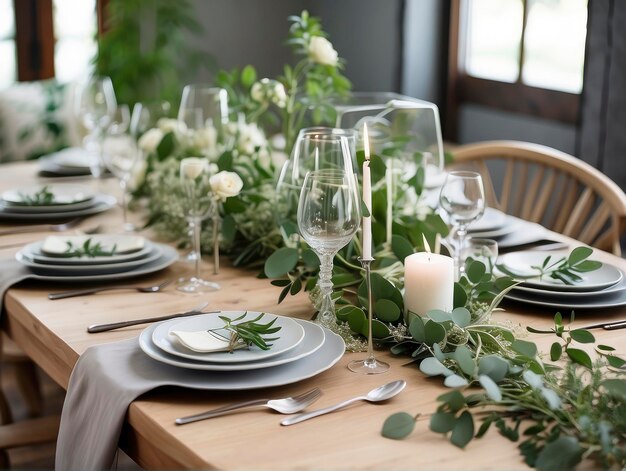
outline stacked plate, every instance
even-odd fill
[[[252,319],[260,315],[260,312],[245,311],[223,311],[218,314],[206,314],[183,319],[174,319],[153,325],[144,330],[139,338],[140,348],[149,356],[159,362],[176,367],[205,371],[211,378],[215,389],[247,389],[283,385],[306,379],[320,373],[333,366],[343,356],[345,345],[342,338],[312,322],[265,313],[262,321],[268,322],[276,317],[275,326],[282,327],[272,337],[278,337],[269,350],[263,350],[254,345],[250,348],[236,349],[232,353],[225,351],[204,352],[189,348],[180,339],[181,333],[205,333],[211,329],[228,337],[228,332],[220,330],[224,325],[224,321],[218,316],[224,316],[234,320],[242,315],[246,316],[238,322]]]
[[[91,165],[97,160],[97,156],[88,152],[84,148],[72,147],[41,157],[39,160],[40,169],[42,173],[52,176],[85,176],[91,174]]]
[[[65,219],[65,220],[94,214],[108,210],[116,204],[116,199],[109,195],[95,193],[86,186],[74,184],[57,184],[53,185],[35,185],[7,191],[0,195],[0,219],[19,220],[26,222],[46,222]]]
[[[550,277],[534,278],[527,279],[508,293],[506,298],[528,304],[567,310],[593,309],[614,307],[626,305],[626,281],[621,270],[613,265],[603,263],[601,267],[597,270],[580,274],[582,280],[572,285],[567,285],[560,281]],[[537,272],[531,266],[540,266],[549,254],[554,262],[561,257],[567,256],[566,252],[521,251],[504,255],[499,259],[499,263],[504,265],[513,272],[522,275],[530,275]]]
[[[494,208],[486,208],[484,214],[481,218],[469,225],[468,230],[468,235],[473,238],[484,238],[496,240],[500,248],[510,248],[546,240],[548,233],[545,228],[538,224],[528,222],[506,214]]]
[[[155,243],[138,236],[101,234],[89,236],[51,236],[42,241],[26,245],[16,255],[16,259],[32,271],[35,278],[56,281],[96,281],[115,280],[143,275],[163,269],[175,262],[178,258],[178,253],[168,245]],[[85,254],[83,249],[87,241],[90,247],[98,247],[97,251],[92,250],[90,255]]]

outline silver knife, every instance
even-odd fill
[[[601,328],[607,330],[614,330],[626,327],[626,319],[623,320],[604,322],[585,326],[576,328],[577,329],[586,330],[593,329],[597,329]]]
[[[90,325],[87,329],[87,333],[98,333],[146,323],[150,323],[183,317],[202,314],[217,313],[222,311],[209,311],[203,312],[202,310],[208,305],[207,301],[200,306],[196,307],[189,311],[161,316],[146,318],[102,324],[96,324]]]

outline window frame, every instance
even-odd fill
[[[54,59],[55,45],[55,40],[53,22],[53,7],[52,0],[13,0],[15,20],[15,37],[17,68],[17,82],[43,80],[55,77]],[[107,14],[108,0],[96,0],[96,7],[98,35],[106,33],[108,16]]]
[[[524,52],[524,41],[522,40],[518,58],[519,70],[517,80],[511,83],[470,76],[465,68],[467,30],[469,17],[469,0],[451,0],[449,40],[446,117],[445,128],[448,138],[457,139],[459,109],[462,104],[468,103],[480,105],[490,108],[575,125],[578,121],[581,94],[548,89],[531,86],[522,82],[522,75]],[[528,13],[528,0],[522,0],[524,10],[522,28],[522,38],[524,38]]]

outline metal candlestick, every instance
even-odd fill
[[[366,374],[378,374],[386,372],[390,367],[390,365],[386,363],[376,359],[374,355],[373,344],[372,326],[373,310],[371,279],[371,263],[375,260],[372,258],[366,259],[360,258],[359,260],[365,271],[365,275],[368,297],[368,346],[367,357],[363,360],[354,360],[348,364],[348,368],[354,372]]]

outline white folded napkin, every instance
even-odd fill
[[[169,333],[177,338],[180,343],[185,347],[193,351],[201,353],[221,352],[230,351],[229,342],[207,331],[180,331],[174,330]],[[245,347],[245,344],[242,343],[235,346],[235,349]]]

